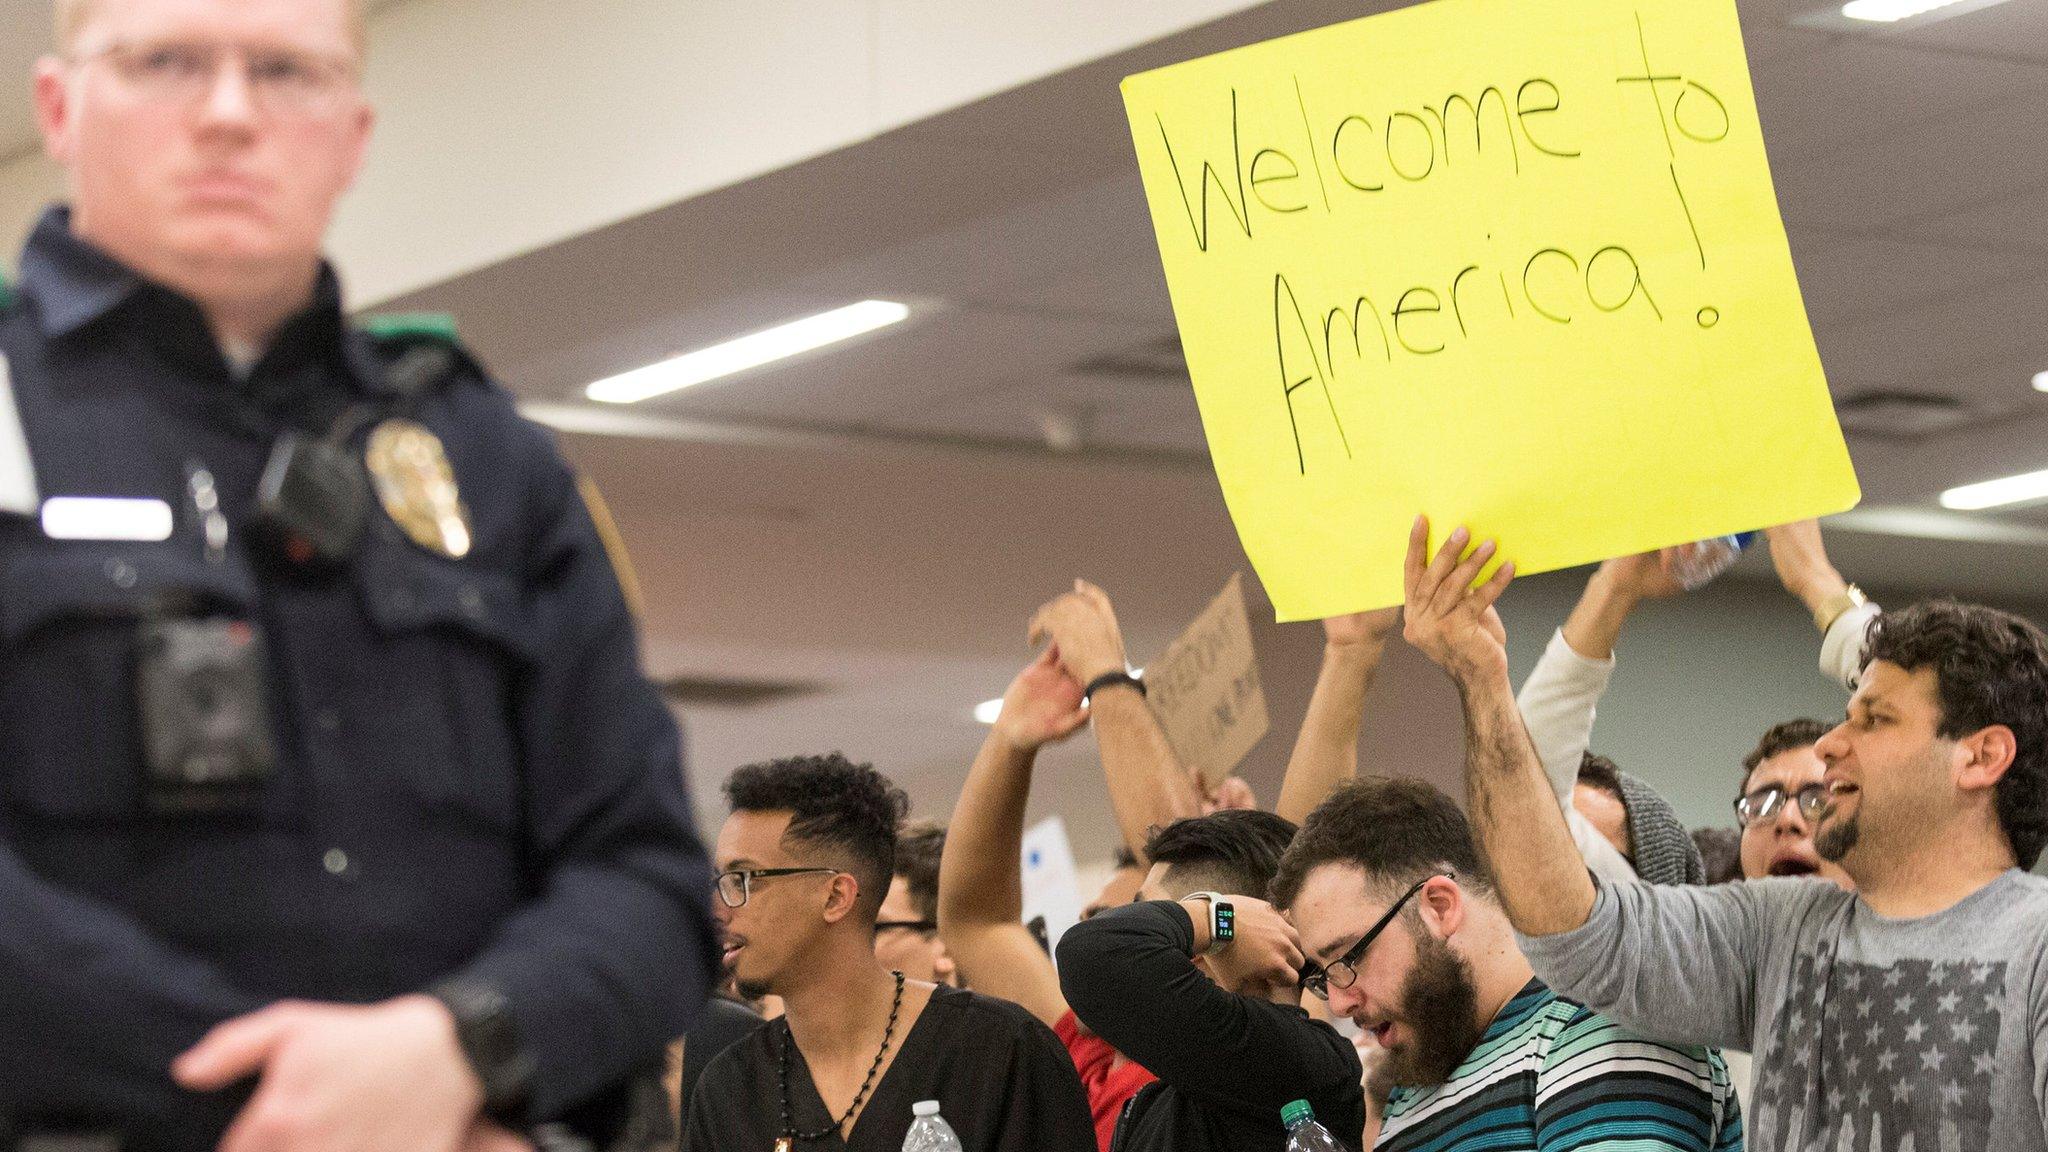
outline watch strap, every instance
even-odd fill
[[[483,1087],[483,1114],[521,1130],[529,1118],[525,1115],[538,1066],[523,1044],[507,998],[501,990],[487,983],[458,977],[437,982],[426,991],[448,1008],[454,1020],[458,1044]]]
[[[1229,943],[1234,937],[1235,910],[1233,904],[1223,894],[1212,891],[1191,892],[1188,898],[1201,898],[1209,905],[1211,934],[1209,946],[1205,954]]]
[[[1092,696],[1100,689],[1120,685],[1127,685],[1134,688],[1142,698],[1147,694],[1143,679],[1128,670],[1119,670],[1102,674],[1094,678],[1084,687],[1083,700],[1092,700]]]

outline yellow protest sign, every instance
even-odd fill
[[[1401,555],[1415,514],[1498,538],[1520,572],[1536,572],[1847,509],[1859,496],[1801,299],[1774,195],[1733,0],[1438,0],[1129,77],[1122,86],[1164,265],[1215,468],[1242,540],[1283,621],[1399,603]]]

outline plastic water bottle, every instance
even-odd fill
[[[1743,550],[1755,540],[1759,533],[1748,532],[1742,534],[1717,537],[1667,549],[1668,572],[1687,591],[1693,591],[1707,584],[1733,566]]]
[[[940,1114],[940,1103],[934,1099],[913,1104],[914,1121],[909,1129],[902,1147],[903,1152],[964,1152],[956,1134]]]
[[[1343,1145],[1326,1129],[1315,1120],[1310,1103],[1304,1099],[1290,1102],[1281,1109],[1281,1118],[1288,1131],[1287,1152],[1344,1152]]]

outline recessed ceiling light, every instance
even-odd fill
[[[903,321],[911,314],[908,305],[886,300],[867,300],[781,324],[593,383],[585,392],[591,400],[617,404],[634,403],[838,343]]]
[[[2032,385],[2035,390],[2044,392],[2048,392],[2048,371],[2042,371],[2033,375],[2032,380]]]
[[[1850,0],[1841,6],[1841,14],[1848,18],[1868,22],[1893,23],[1927,14],[1941,9],[1958,8],[1958,13],[1990,6],[2004,0]]]
[[[1000,715],[1003,701],[1000,697],[977,704],[973,710],[974,718],[979,722],[986,725],[993,725]]]
[[[1948,489],[1941,494],[1939,500],[1943,507],[1955,510],[1972,511],[2048,499],[2048,469]]]

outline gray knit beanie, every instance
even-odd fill
[[[1705,880],[1704,862],[1688,831],[1671,805],[1648,784],[1626,772],[1618,772],[1622,801],[1626,812],[1633,852],[1635,870],[1641,879],[1652,884],[1702,884]]]

